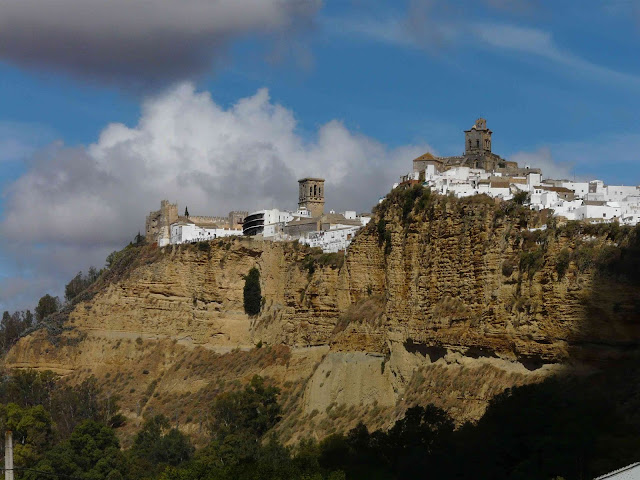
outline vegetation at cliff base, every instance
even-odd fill
[[[635,362],[610,371],[585,377],[568,377],[510,389],[492,399],[484,416],[477,422],[456,426],[452,418],[444,411],[430,404],[411,407],[389,428],[370,432],[362,422],[346,433],[336,433],[320,440],[302,439],[290,446],[282,445],[272,433],[281,418],[280,391],[267,379],[255,375],[248,383],[219,393],[205,408],[209,411],[208,440],[196,450],[189,437],[163,415],[149,414],[137,429],[129,448],[122,448],[117,430],[124,422],[115,402],[91,380],[72,388],[51,373],[17,372],[3,376],[0,385],[0,423],[14,432],[16,478],[33,480],[54,477],[93,480],[252,480],[395,480],[412,478],[503,479],[529,480],[562,477],[568,480],[592,478],[635,461],[640,453],[640,418],[636,415],[640,404],[640,391],[636,387],[640,372]]]
[[[245,313],[246,313],[250,316],[255,316],[259,314],[261,309],[262,299],[260,283],[260,271],[254,266],[245,277],[245,283],[243,291],[243,300]]]

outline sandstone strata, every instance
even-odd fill
[[[209,249],[196,246],[143,247],[135,254],[139,257],[122,276],[101,283],[69,313],[62,332],[39,330],[21,340],[6,356],[7,367],[50,369],[68,376],[72,382],[95,374],[108,391],[121,396],[126,415],[134,426],[146,412],[163,411],[192,433],[202,433],[206,418],[206,404],[216,393],[257,373],[269,376],[282,387],[285,417],[278,431],[288,439],[308,433],[320,435],[352,426],[361,418],[376,427],[387,425],[412,404],[430,402],[449,410],[459,421],[480,417],[491,397],[511,386],[539,381],[549,374],[621,354],[640,338],[637,313],[640,297],[637,287],[596,277],[594,270],[571,261],[562,277],[556,263],[562,252],[575,252],[586,242],[596,250],[615,244],[605,236],[588,238],[562,229],[538,230],[546,219],[531,213],[506,214],[492,202],[433,198],[407,215],[393,198],[380,207],[376,219],[358,234],[343,262],[324,256],[311,261],[309,251],[293,244],[235,239],[211,242]],[[264,305],[258,318],[249,318],[243,311],[244,276],[255,265],[260,271]],[[525,270],[521,261],[525,253],[542,252],[536,268]],[[346,421],[326,421],[339,408]]]

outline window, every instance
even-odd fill
[[[480,141],[478,140],[476,140],[476,147],[479,148],[480,146]]]

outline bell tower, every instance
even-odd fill
[[[306,208],[310,213],[312,217],[318,217],[323,215],[324,211],[324,179],[316,178],[304,178],[299,180],[299,201],[298,206],[301,208]]]
[[[470,129],[465,131],[465,155],[482,155],[487,153],[491,153],[491,139],[492,131],[487,128],[485,119],[480,117]]]

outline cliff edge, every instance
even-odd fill
[[[410,405],[430,402],[449,411],[459,421],[479,419],[491,398],[505,389],[576,369],[585,372],[635,351],[640,340],[639,229],[560,222],[543,212],[534,212],[511,202],[497,203],[484,195],[460,200],[431,194],[425,188],[396,189],[375,209],[375,218],[357,234],[346,255],[317,253],[297,244],[233,238],[192,245],[131,248],[65,312],[49,319],[45,326],[21,339],[4,358],[6,367],[50,369],[75,382],[94,374],[107,392],[118,396],[132,427],[148,412],[163,412],[197,437],[207,423],[207,404],[219,392],[239,385],[258,372],[281,386],[284,417],[276,428],[285,442],[310,434],[321,436],[352,427],[360,420],[375,428],[390,424]],[[260,315],[250,318],[243,310],[244,277],[253,266],[259,269],[263,304]]]

